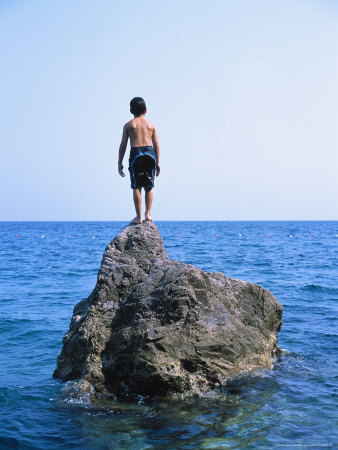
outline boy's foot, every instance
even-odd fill
[[[132,224],[142,224],[142,219],[139,219],[137,216],[128,223]]]
[[[145,214],[145,221],[153,221],[153,220],[150,214]]]

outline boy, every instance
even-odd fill
[[[119,148],[118,169],[119,174],[124,178],[123,166],[122,162],[126,149],[129,137],[131,146],[129,161],[129,167],[131,183],[131,187],[133,190],[133,197],[136,213],[136,217],[129,222],[132,224],[142,224],[142,219],[141,212],[142,202],[141,189],[144,188],[145,192],[145,221],[152,221],[151,212],[151,208],[153,199],[154,175],[159,176],[160,172],[159,158],[160,154],[159,144],[155,127],[152,123],[145,119],[145,115],[147,111],[145,101],[140,97],[135,97],[130,102],[130,112],[134,115],[134,119],[126,123],[123,128],[123,133],[121,143]]]

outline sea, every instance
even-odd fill
[[[224,387],[201,398],[178,400],[157,399],[135,396],[91,403],[86,395],[78,392],[72,382],[65,383],[52,378],[63,337],[68,329],[74,305],[89,295],[95,285],[97,274],[105,247],[128,223],[122,222],[0,222],[0,362],[0,449],[210,449],[233,448],[255,449],[306,448],[338,448],[337,387],[338,369],[338,221],[280,221],[156,222],[169,257],[211,272],[221,271],[228,276],[256,283],[271,291],[283,306],[283,325],[278,337],[282,353],[274,362],[272,370],[262,369],[233,378]]]

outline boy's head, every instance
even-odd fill
[[[134,97],[130,102],[130,113],[136,116],[147,113],[146,112],[146,105],[144,99],[140,97]]]

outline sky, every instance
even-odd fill
[[[131,119],[129,104],[131,97],[140,96],[146,100],[148,112],[146,117],[156,125],[161,151],[161,174],[155,181],[152,213],[155,220],[338,220],[338,3],[334,0],[71,0],[0,0],[0,220],[130,220],[134,213],[129,177],[121,178],[117,171],[118,150],[124,123]],[[127,169],[129,147],[124,162]]]

